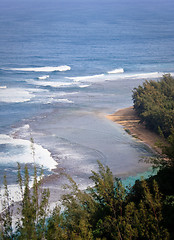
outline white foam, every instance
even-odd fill
[[[60,96],[58,97],[62,96],[73,95],[80,93],[78,92],[57,92],[59,93],[55,93],[55,97]]]
[[[38,79],[43,80],[47,79],[48,77],[49,79],[49,75],[46,75],[38,77]]]
[[[23,130],[27,130],[31,128],[30,127],[29,124],[26,124],[21,127]]]
[[[111,74],[124,73],[124,69],[122,68],[117,68],[119,69],[115,69],[111,71],[106,72],[109,74]]]
[[[163,77],[161,76],[165,74],[166,73],[158,72],[154,72],[150,73],[143,73],[131,74],[126,77],[131,78],[138,78],[143,79],[148,78],[146,79],[152,78],[156,78]]]
[[[60,99],[50,98],[44,103],[48,104],[53,103],[74,103],[74,102],[68,99]]]
[[[20,88],[6,88],[4,89],[0,89],[0,102],[11,103],[16,103],[27,102],[31,100],[31,99],[35,97],[35,93],[42,92],[46,92],[49,90],[38,89],[26,88],[28,89]]]
[[[79,85],[80,88],[85,88],[90,86],[91,85],[87,85],[83,84],[85,85]]]
[[[165,74],[167,73],[161,72],[151,72],[149,73],[128,73],[124,74],[126,73],[120,74],[114,74],[106,76],[106,80],[113,80],[128,79],[143,79],[141,80],[147,79],[147,80],[160,78]]]
[[[36,103],[43,104],[48,104],[60,102],[65,103],[75,103],[67,98],[69,98],[69,96],[72,96],[79,93],[77,92],[70,92],[58,91],[54,92],[47,90],[40,89],[35,89],[40,91],[35,92],[38,94],[35,94],[35,98],[32,98],[30,102],[34,104],[38,104]]]
[[[44,94],[44,99],[46,97],[51,98],[49,97],[56,99],[60,97],[69,96],[78,94],[80,92],[65,92],[61,91],[59,92],[49,92],[49,94],[45,95]]]
[[[30,130],[29,132],[30,128],[29,124],[24,124],[23,126],[16,128],[12,129],[12,132],[11,130],[10,135],[15,137],[16,136],[20,136],[20,138],[25,138],[26,136],[30,136]]]
[[[34,163],[44,167],[50,170],[56,168],[57,164],[57,163],[51,156],[50,152],[46,149],[45,150],[42,146],[35,143],[33,144],[34,152],[34,158],[33,160],[32,150],[32,146],[30,141],[21,139],[15,139],[7,135],[1,134],[0,135],[0,144],[6,145],[7,149],[9,148],[7,147],[13,148],[13,151],[2,152],[1,155],[0,161],[0,165],[16,164],[17,162],[21,164]]]
[[[105,76],[104,74],[100,74],[98,75],[87,76],[75,77],[67,77],[65,78],[70,79],[76,82],[80,82],[79,81],[83,82],[84,80],[84,82],[91,81],[95,80],[100,79]]]
[[[35,97],[35,95],[27,90],[26,89],[16,88],[9,88],[5,89],[0,89],[0,102],[13,103],[26,102],[31,100],[31,98]]]
[[[67,103],[72,103],[74,102],[68,99],[57,99],[56,102]]]
[[[59,87],[63,87],[72,86],[76,84],[77,83],[71,82],[61,82],[45,81],[37,81],[30,79],[32,80],[25,80],[30,84],[41,86],[47,86],[56,87],[54,88]]]
[[[42,67],[26,68],[15,68],[5,69],[8,70],[19,71],[23,71],[27,72],[25,71],[29,72],[27,71],[32,72],[48,72],[61,71],[59,72],[71,70],[71,67],[66,65],[61,65],[63,66],[52,67],[46,66],[48,67]]]
[[[112,81],[118,80],[135,79],[140,79],[144,80],[148,79],[147,80],[159,78],[163,76],[165,74],[161,72],[153,72],[151,73],[131,73],[113,74],[107,75],[105,78],[105,80]]]
[[[140,79],[144,80],[145,79],[149,80],[150,79],[154,79],[162,77],[162,76],[167,73],[159,72],[153,72],[149,73],[122,73],[102,74],[92,76],[72,77],[68,77],[66,78],[76,81],[74,82],[79,82],[83,83],[87,82],[88,83],[94,83],[108,81],[112,81],[128,79]],[[174,74],[174,73],[171,73],[172,77]],[[81,86],[80,84],[79,87]]]
[[[47,81],[37,81],[32,79],[28,80],[26,80],[27,83],[39,86],[49,87],[48,86],[56,88],[65,87],[74,87],[85,88],[91,86],[88,84],[89,85],[85,84],[79,84],[77,79],[66,77],[66,79],[70,79],[75,81],[71,82],[63,82]],[[75,94],[78,92],[73,92],[75,93],[71,93],[69,94]],[[64,95],[68,95],[69,93],[65,93]],[[88,80],[88,78],[83,78],[86,80]],[[100,78],[98,77],[102,75],[100,75],[99,74],[97,78]],[[81,79],[80,76],[79,79]],[[102,76],[104,76],[103,74]],[[91,77],[90,79],[92,79]]]
[[[6,89],[8,87],[6,86],[0,86],[0,89]]]

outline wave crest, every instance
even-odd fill
[[[5,147],[6,151],[2,152],[0,161],[0,165],[16,164],[17,162],[26,164],[27,163],[35,163],[46,168],[51,170],[52,169],[56,168],[57,164],[57,163],[51,156],[50,152],[46,149],[42,147],[42,146],[35,143],[34,142],[35,156],[34,161],[31,155],[31,142],[27,140],[19,139],[15,139],[7,135],[0,134],[0,145],[4,145],[2,146]],[[13,149],[13,153],[11,156],[9,153],[8,148]]]
[[[119,69],[115,69],[111,71],[106,72],[109,74],[123,73],[124,73],[124,69],[122,68],[117,68]]]
[[[25,88],[27,89],[21,88],[3,88],[5,89],[0,89],[0,102],[11,103],[17,103],[28,102],[36,96],[36,93],[48,92],[47,91],[46,89],[41,89]]]
[[[61,71],[59,72],[71,70],[71,67],[66,65],[61,65],[63,66],[52,67],[46,66],[48,67],[42,67],[26,68],[15,68],[5,69],[8,70],[17,71],[32,72],[48,72]]]
[[[50,77],[48,76],[50,75],[46,75],[38,77],[39,80],[44,80]]]
[[[81,81],[81,82],[85,81],[85,82],[89,80],[90,82],[90,80],[99,79],[104,76],[104,74],[100,74],[98,75],[87,76],[77,77],[65,77],[68,79],[72,80],[76,82]]]
[[[76,85],[76,83],[72,82],[61,82],[45,81],[37,81],[30,79],[32,80],[26,80],[27,83],[35,85],[47,87],[48,86],[56,88],[63,87],[70,87]]]

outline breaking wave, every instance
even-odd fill
[[[90,86],[91,85],[87,85],[83,84],[85,85],[79,85],[80,88],[85,88]]]
[[[31,98],[35,97],[35,95],[29,91],[25,89],[15,88],[10,88],[5,89],[0,89],[0,102],[13,103],[26,102],[31,100]]]
[[[50,170],[56,168],[57,164],[57,163],[51,156],[50,152],[46,149],[45,149],[40,145],[34,143],[33,146],[35,152],[34,159],[33,159],[32,155],[31,142],[27,140],[19,139],[14,139],[8,135],[0,134],[0,144],[1,152],[0,165],[4,165],[2,166],[17,164],[17,162],[21,164],[34,163],[44,167],[45,168]]]
[[[26,68],[15,68],[5,69],[8,70],[18,71],[31,72],[48,72],[61,71],[59,72],[71,70],[71,67],[66,65],[61,65],[63,66],[52,67],[46,66],[48,67],[42,67]]]
[[[58,103],[72,103],[70,104],[74,103],[74,102],[68,99],[58,99],[54,98],[50,98],[48,99],[44,102],[45,104]]]
[[[122,68],[117,68],[119,69],[115,69],[111,71],[106,72],[109,74],[123,73],[124,73],[124,69]]]
[[[84,82],[93,80],[98,79],[100,79],[105,76],[104,74],[101,74],[97,75],[89,76],[75,77],[67,77],[65,78],[70,79],[76,82],[81,81],[83,82],[84,80]]]
[[[38,89],[26,88],[28,89],[18,88],[2,88],[4,89],[0,89],[0,102],[11,103],[18,103],[27,102],[29,101],[36,96],[35,93],[42,92],[47,92],[47,90]]]
[[[49,75],[46,75],[38,77],[38,79],[43,80],[47,79],[48,77],[49,79]]]
[[[90,76],[66,77],[69,79],[74,80],[72,81],[77,82],[86,83],[84,82],[90,83],[94,83],[108,81],[112,81],[128,79],[154,79],[162,77],[165,73],[161,72],[142,73],[128,73],[122,72],[121,74],[121,70],[120,68],[120,73],[114,73],[114,72],[111,74],[102,74]],[[174,73],[171,73],[172,77],[174,74]]]
[[[42,86],[47,87],[45,86],[56,87],[54,88],[59,87],[64,87],[73,86],[77,84],[73,82],[61,82],[45,81],[37,81],[30,79],[31,80],[26,80],[27,83],[35,85]]]

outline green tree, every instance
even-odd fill
[[[25,167],[25,174],[24,179],[22,179],[21,170],[19,164],[18,166],[18,183],[20,187],[22,199],[21,201],[21,205],[19,209],[19,213],[20,217],[18,220],[16,228],[17,228],[16,233],[16,239],[33,239],[31,240],[38,239],[43,239],[46,229],[46,218],[48,215],[48,206],[49,194],[49,190],[42,189],[41,186],[42,172],[38,181],[38,176],[37,171],[35,166],[34,169],[34,176],[33,185],[31,189],[30,190],[29,183],[29,176],[27,164]]]
[[[145,81],[142,86],[137,87],[139,88],[134,88],[132,98],[133,98],[134,108],[139,116],[141,120],[141,122],[145,124],[147,128],[154,131],[158,133],[159,130],[166,138],[171,134],[171,131],[174,126],[174,78],[173,78],[169,75],[164,75],[162,79],[158,81]]]
[[[22,193],[21,209],[21,217],[19,220],[17,229],[15,233],[3,230],[1,235],[3,239],[26,239],[70,240],[132,240],[144,240],[148,239],[155,240],[169,240],[169,234],[167,228],[171,230],[169,225],[166,221],[165,215],[170,210],[173,205],[173,197],[171,196],[164,198],[160,192],[156,181],[151,182],[143,180],[139,181],[139,186],[135,185],[132,191],[126,191],[119,179],[114,177],[111,171],[107,166],[105,168],[99,161],[99,172],[93,172],[90,178],[93,182],[94,186],[89,188],[85,191],[80,190],[78,186],[72,178],[68,176],[69,182],[65,187],[69,192],[62,197],[61,206],[55,208],[50,216],[47,215],[48,199],[49,194],[40,190],[40,180],[37,180],[37,172],[35,168],[35,175],[32,189],[29,188],[29,175],[27,165],[25,168],[25,175],[23,180],[22,178],[19,166],[18,179]],[[6,233],[8,233],[9,238],[3,238]]]
[[[2,197],[1,195],[2,212],[1,210],[0,219],[1,228],[0,231],[0,239],[7,240],[13,239],[12,221],[13,210],[12,212],[13,202],[11,198],[10,199],[10,194],[7,185],[7,180],[5,175],[4,178],[4,193]]]
[[[153,182],[153,194],[151,193],[146,181],[142,181],[143,194],[143,198],[141,199],[138,207],[139,209],[139,227],[138,225],[139,235],[140,239],[150,239],[154,240],[158,239],[160,240],[169,239],[169,234],[165,228],[163,226],[162,206],[161,195],[156,181]]]

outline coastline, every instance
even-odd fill
[[[133,108],[133,106],[130,107],[121,109],[112,114],[105,116],[110,120],[114,122],[123,126],[125,131],[131,135],[135,138],[140,140],[141,141],[145,144],[157,154],[162,154],[162,153],[161,149],[157,146],[156,147],[156,143],[160,142],[165,143],[165,140],[160,136],[153,132],[152,132],[146,128],[145,128],[144,124],[139,123],[140,119]]]

